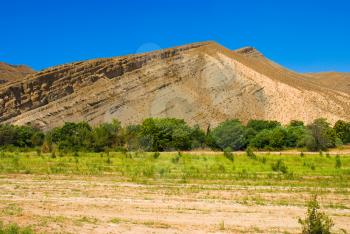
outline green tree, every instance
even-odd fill
[[[12,125],[4,124],[5,125],[0,125],[0,146],[9,145],[11,145],[15,143],[16,139],[16,130]]]
[[[338,138],[340,138],[340,139],[344,144],[349,143],[350,143],[350,123],[346,122],[342,120],[338,120],[335,124],[333,128],[334,129],[336,133]]]
[[[295,120],[291,120],[289,124],[289,127],[305,127],[304,124],[304,122],[303,121]]]
[[[191,147],[192,149],[199,148],[204,148],[205,146],[206,139],[206,135],[204,131],[198,126],[200,125],[195,125],[192,130],[191,137],[192,141],[191,143]]]
[[[315,141],[314,140],[314,145],[311,147],[307,147],[311,150],[319,151],[320,150],[325,150],[328,148],[335,147],[336,139],[336,133],[334,129],[330,127],[330,125],[326,120],[326,119],[321,118],[314,120],[309,126],[308,124],[308,128]]]
[[[192,137],[193,130],[186,124],[184,120],[181,120],[173,118],[157,119],[149,118],[143,121],[140,134],[147,144],[151,145],[148,150],[154,151],[175,150],[187,150],[191,149]]]
[[[290,125],[286,127],[286,143],[285,141],[286,147],[288,147],[292,148],[297,147],[304,147],[305,145],[305,138],[309,136],[310,134],[304,126],[303,124],[290,124]]]
[[[59,150],[69,150],[73,151],[86,150],[91,149],[93,137],[92,132],[92,128],[88,123],[84,122],[74,123],[70,122],[66,122],[63,127],[53,129],[50,133],[52,140],[52,142],[58,144]]]
[[[275,150],[282,149],[287,146],[288,146],[286,142],[291,141],[290,136],[288,136],[288,132],[285,128],[281,127],[276,127],[272,129],[265,129],[261,131],[253,138],[251,140],[249,144],[251,146],[260,149]]]
[[[267,130],[272,129],[278,127],[282,126],[280,125],[282,124],[277,121],[261,120],[250,120],[247,125],[248,128],[251,128],[258,132],[262,131],[263,130]]]
[[[118,146],[123,146],[124,142],[124,135],[123,130],[119,121],[113,119],[112,123],[103,123],[93,129],[92,136],[93,134],[93,146],[96,152],[97,151],[103,151],[107,149],[108,148],[110,148]]]
[[[247,144],[246,132],[246,128],[237,120],[227,120],[212,130],[210,134],[213,142],[215,146],[223,150],[224,149],[228,147],[229,147],[234,150],[239,150],[245,148]]]

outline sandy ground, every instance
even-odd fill
[[[148,185],[124,182],[112,177],[51,176],[25,175],[2,175],[0,179],[0,217],[5,222],[15,222],[21,225],[31,225],[37,231],[47,233],[300,233],[300,227],[297,221],[299,217],[304,217],[305,211],[304,203],[309,197],[309,191],[304,188],[298,188],[292,189],[280,187],[219,185],[183,184],[158,184]],[[322,191],[321,202],[332,201],[344,206],[324,209],[334,219],[337,230],[343,229],[350,233],[350,198],[347,192],[334,194],[332,189]]]

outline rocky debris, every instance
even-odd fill
[[[268,60],[258,51],[250,47],[234,51],[229,50],[213,42],[203,42],[142,54],[86,61],[56,66],[28,76],[17,82],[0,86],[0,121],[15,124],[32,124],[47,130],[68,121],[86,121],[92,124],[118,119],[124,124],[138,123],[148,117],[174,117],[184,119],[191,124],[198,124],[204,127],[208,125],[214,126],[227,119],[238,118],[244,122],[253,118],[277,120],[286,123],[293,119],[298,119],[309,122],[318,117],[326,117],[332,122],[341,119],[350,120],[350,103],[349,94],[337,89],[328,88],[318,84],[307,76],[290,71]]]

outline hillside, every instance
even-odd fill
[[[286,123],[293,119],[298,119],[309,122],[316,118],[324,117],[333,122],[339,119],[350,120],[350,94],[339,85],[327,86],[318,81],[316,77],[308,74],[299,74],[286,69],[267,59],[253,48],[249,47],[233,51],[225,48],[213,42],[198,43],[142,54],[85,61],[53,67],[31,75],[17,82],[0,86],[0,121],[16,124],[32,124],[46,130],[62,124],[66,121],[87,121],[93,125],[116,118],[125,124],[137,123],[148,117],[175,117],[184,119],[191,124],[199,124],[204,127],[209,125],[214,126],[220,122],[230,118],[237,118],[245,122],[250,119],[270,119]]]
[[[1,62],[0,63],[0,85],[5,83],[10,82],[19,81],[27,75],[35,73],[36,72],[29,67],[24,65],[12,65]]]
[[[311,80],[318,83],[319,85],[341,91],[341,92],[345,92],[350,95],[350,73],[330,72],[323,72],[321,73],[312,73],[306,74],[310,80]]]

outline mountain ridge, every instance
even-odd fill
[[[182,118],[191,124],[197,123],[203,127],[210,125],[214,126],[228,118],[237,118],[244,122],[250,119],[270,119],[286,123],[294,118],[309,122],[318,117],[326,117],[332,122],[340,119],[349,120],[350,112],[350,97],[348,92],[338,86],[330,87],[320,84],[314,75],[302,74],[286,69],[264,57],[261,53],[252,47],[247,47],[236,50],[231,50],[211,41],[191,44],[147,53],[89,60],[56,66],[27,76],[22,80],[9,84],[4,84],[0,86],[0,121],[15,124],[31,124],[46,130],[62,124],[66,121],[86,121],[92,124],[97,124],[116,118],[124,124],[132,124],[137,123],[148,117],[173,117]]]

